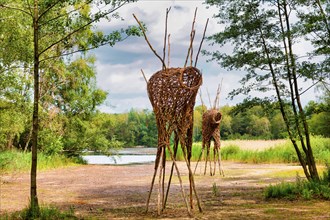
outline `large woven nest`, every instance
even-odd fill
[[[179,133],[184,133],[189,125],[193,122],[192,120],[193,110],[197,93],[199,88],[202,83],[202,76],[199,70],[194,67],[188,67],[184,68],[169,68],[157,72],[149,79],[147,87],[148,93],[157,121],[158,129],[163,129],[167,128],[167,132],[171,133],[175,128],[182,131]]]

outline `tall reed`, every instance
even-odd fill
[[[230,145],[226,145],[221,148],[221,156],[222,160],[237,161],[249,163],[297,163],[299,162],[295,151],[290,141],[288,139],[286,142],[282,142],[275,146],[262,149],[244,149],[244,146],[235,145],[232,140]],[[312,146],[315,159],[318,164],[330,164],[330,138],[325,138],[316,136],[311,138]],[[194,143],[192,149],[192,156],[191,161],[197,161],[201,153],[202,148],[201,143]],[[176,159],[179,160],[184,160],[183,153],[179,146]],[[213,158],[213,149],[211,146],[210,153],[210,157]],[[167,159],[170,159],[168,152],[167,154]],[[267,141],[262,141],[266,143],[267,145]],[[241,144],[243,142],[238,142]]]

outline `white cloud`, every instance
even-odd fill
[[[162,56],[163,50],[166,8],[172,7],[168,19],[168,34],[171,34],[170,45],[171,45],[170,58],[170,66],[176,67],[183,66],[189,45],[191,27],[196,6],[198,8],[195,25],[196,31],[196,35],[194,43],[194,55],[196,55],[197,51],[203,32],[205,24],[207,18],[210,18],[206,35],[208,36],[223,29],[212,16],[218,9],[213,8],[207,9],[202,1],[140,1],[123,6],[118,12],[125,20],[121,21],[114,20],[110,22],[103,21],[98,24],[98,28],[106,32],[137,24],[132,14],[134,13],[140,21],[144,22],[148,28],[147,35],[150,42],[159,55]],[[99,108],[102,111],[116,113],[128,111],[132,108],[142,109],[151,107],[147,94],[146,85],[141,73],[142,68],[148,78],[154,73],[161,69],[162,65],[158,58],[153,54],[144,38],[131,37],[123,42],[118,43],[113,47],[105,46],[93,51],[97,59],[96,67],[97,71],[97,82],[99,87],[109,92],[107,103]],[[216,62],[206,62],[207,58],[200,54],[197,67],[203,72],[203,84],[201,88],[204,103],[209,105],[206,90],[209,90],[211,101],[214,100],[217,88],[223,78],[220,105],[228,104],[232,105],[241,102],[245,96],[237,96],[234,101],[226,99],[230,91],[240,86],[239,81],[244,73],[237,71],[232,72],[223,70]],[[203,49],[212,48],[207,44],[210,42],[204,42]],[[199,95],[196,102],[197,105],[201,104]],[[220,50],[228,50],[231,48],[226,46]]]

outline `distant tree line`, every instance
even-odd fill
[[[102,90],[89,91],[90,88],[85,91],[87,95],[74,98],[76,107],[66,104],[62,111],[57,108],[43,109],[41,116],[40,137],[40,150],[48,154],[65,153],[69,155],[76,155],[87,149],[106,153],[111,148],[142,146],[153,147],[157,146],[157,130],[154,113],[150,110],[141,110],[131,109],[128,113],[113,114],[100,112],[93,108],[96,98],[87,98],[97,93],[99,101],[97,104],[104,100],[105,94]],[[232,139],[278,139],[287,138],[285,126],[279,110],[275,104],[246,101],[234,106],[225,105],[219,109],[223,116],[220,133],[223,140]],[[28,96],[24,97],[22,89],[14,93],[15,89],[14,85],[11,89],[13,97],[13,102],[21,104],[15,106],[0,99],[0,150],[17,149],[29,151],[31,147],[31,121],[30,117],[31,103]],[[313,135],[321,135],[325,137],[330,137],[330,130],[328,126],[330,122],[330,94],[326,93],[319,102],[311,101],[305,106],[305,111],[309,121],[310,129]],[[194,141],[201,142],[201,124],[203,106],[196,106],[194,114]],[[88,82],[89,86],[94,87],[93,80],[81,80],[81,82]],[[75,95],[74,91],[67,89],[68,94]],[[26,79],[17,78],[16,82]]]

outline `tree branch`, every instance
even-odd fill
[[[62,57],[70,55],[77,53],[89,51],[100,47],[105,45],[109,43],[111,41],[106,41],[108,42],[105,42],[96,46],[85,49],[81,49],[66,53],[56,56],[53,56],[45,58],[40,60],[40,62],[44,62],[45,61],[51,59]],[[130,36],[126,36],[126,37],[116,42],[120,42],[123,41],[129,37]]]
[[[0,3],[0,8],[6,8],[7,9],[19,11],[24,13],[32,17],[34,16],[30,13],[20,8],[19,8],[8,6],[1,4]]]
[[[188,60],[190,52],[192,49],[193,42],[195,34],[194,26],[196,18],[197,11],[197,7],[196,7],[193,20],[192,27],[190,35],[190,46],[189,46],[185,62],[184,67],[186,67]]]
[[[196,67],[198,59],[199,54],[201,50],[203,42],[205,38],[205,35],[207,28],[209,20],[209,17],[206,22],[206,24],[204,30],[203,36],[199,47],[198,52],[196,56],[195,63],[194,67]]]
[[[101,19],[101,17],[97,17],[93,19],[92,19],[84,25],[83,25],[76,29],[71,32],[64,37],[58,40],[50,45],[44,49],[39,53],[39,56],[43,54],[45,52],[51,48],[64,40],[69,38],[76,33],[84,29],[91,24],[100,19]],[[121,4],[104,14],[103,17],[115,11],[121,7],[128,2],[126,0],[125,2]]]
[[[162,63],[164,69],[166,70],[166,66],[164,60],[159,56],[150,43],[146,35],[145,30],[143,26],[140,22],[135,15],[134,13],[133,16],[139,25],[141,29],[145,39],[150,48],[155,55],[155,56],[159,58],[159,59]]]
[[[168,9],[166,9],[166,13],[165,26],[164,40],[163,55],[163,61],[165,61],[166,50],[166,46],[167,32],[168,19],[168,15],[171,9],[171,7]]]
[[[38,16],[38,20],[39,20],[49,11],[59,3],[64,1],[63,0],[59,0],[45,10],[44,12],[40,13],[39,18]]]

